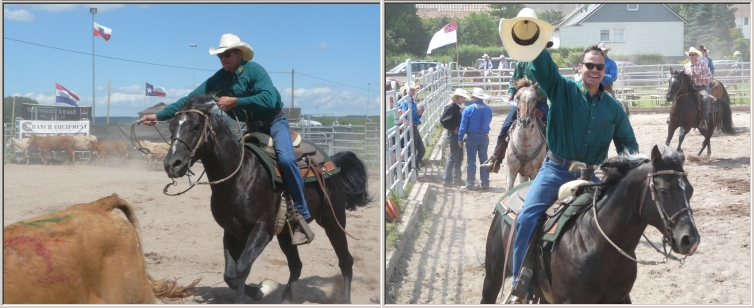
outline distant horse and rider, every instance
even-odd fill
[[[713,83],[717,84],[720,82],[715,80],[710,84],[713,94],[717,99],[711,102],[711,113],[707,128],[699,128],[699,124],[702,117],[703,108],[702,103],[703,98],[695,88],[690,76],[681,70],[677,71],[671,70],[670,78],[668,82],[668,91],[666,95],[666,100],[673,103],[670,110],[670,117],[668,121],[668,129],[667,138],[664,144],[669,145],[676,130],[680,127],[679,142],[676,151],[682,151],[681,146],[686,135],[692,128],[697,128],[704,137],[701,148],[697,154],[697,156],[701,155],[705,148],[707,149],[707,157],[711,156],[711,149],[710,140],[716,128],[720,127],[723,133],[732,135],[736,133],[733,127],[729,97],[723,85],[713,87]],[[715,94],[721,95],[718,98]]]

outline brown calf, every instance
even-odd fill
[[[50,151],[55,150],[62,150],[71,156],[71,164],[75,165],[75,154],[73,148],[73,138],[70,136],[62,136],[40,137],[32,134],[28,141],[28,146],[35,146],[41,153],[44,165],[47,165]]]
[[[4,303],[45,304],[132,304],[157,303],[156,298],[173,299],[185,298],[193,294],[192,288],[198,283],[199,278],[187,287],[177,286],[175,281],[155,280],[148,274],[140,242],[139,224],[132,207],[124,200],[114,195],[89,203],[75,205],[59,212],[14,223],[4,228],[4,271],[3,275]],[[127,221],[111,211],[117,207],[127,216]]]
[[[105,164],[106,159],[108,155],[117,155],[121,157],[121,164],[124,165],[126,164],[129,157],[127,144],[125,140],[119,140],[115,141],[103,142],[88,141],[86,149],[89,150],[92,158],[93,163],[95,159],[99,160],[100,164]]]

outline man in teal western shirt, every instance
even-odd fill
[[[272,136],[280,168],[289,194],[300,215],[299,222],[294,228],[294,235],[292,241],[294,245],[308,244],[315,237],[308,225],[311,219],[304,195],[304,186],[294,154],[287,118],[282,112],[283,104],[279,93],[273,84],[265,69],[258,64],[250,61],[253,57],[253,49],[246,43],[241,41],[235,34],[224,34],[221,38],[218,50],[210,47],[210,54],[218,56],[223,67],[188,95],[167,106],[161,111],[155,114],[149,114],[142,117],[141,122],[147,125],[154,125],[154,121],[161,121],[172,118],[188,100],[192,95],[216,93],[219,98],[217,104],[219,108],[227,112],[233,110],[238,117],[239,121],[246,121],[244,110],[255,120],[260,120],[264,123],[260,131]]]
[[[592,45],[584,51],[579,68],[582,77],[581,81],[574,81],[559,74],[558,68],[547,50],[543,50],[532,62],[531,70],[540,86],[551,100],[546,137],[549,149],[547,157],[532,185],[516,222],[513,262],[514,291],[510,303],[520,303],[528,285],[528,276],[518,274],[529,272],[521,269],[527,248],[542,213],[557,199],[558,189],[563,183],[580,178],[579,172],[569,172],[569,167],[575,160],[591,165],[601,164],[605,160],[611,141],[615,142],[617,153],[638,153],[638,146],[630,122],[620,103],[605,91],[600,83],[604,75],[605,58],[598,46]],[[594,175],[592,181],[599,181]]]

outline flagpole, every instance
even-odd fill
[[[92,106],[92,123],[95,123],[95,119],[96,115],[95,110],[95,75],[94,42],[94,37],[93,32],[89,34],[92,35],[92,101],[93,99]],[[93,29],[94,21],[94,16],[97,12],[97,8],[93,7],[90,7],[90,12],[92,16],[92,22],[91,27],[93,27],[89,29]]]
[[[53,120],[57,120],[57,106],[58,102],[57,101],[57,97],[56,99],[54,111],[54,115]],[[56,88],[56,95],[57,93],[57,86]]]

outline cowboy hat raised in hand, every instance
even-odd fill
[[[501,19],[499,25],[499,34],[509,57],[517,61],[525,62],[529,62],[535,59],[547,45],[555,29],[555,27],[544,21],[538,19],[535,10],[528,8],[524,8],[519,13],[516,18],[510,19]]]

